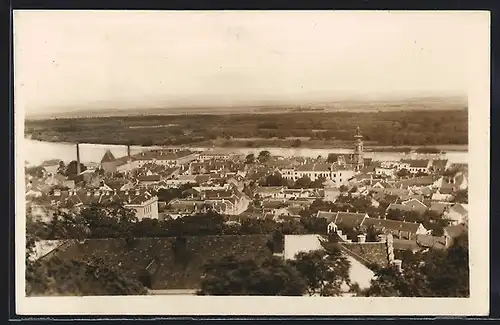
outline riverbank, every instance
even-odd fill
[[[242,148],[256,149],[273,147],[282,148],[328,149],[332,148],[341,149],[351,149],[353,145],[353,141],[317,140],[313,140],[299,137],[293,138],[291,137],[287,139],[242,138],[234,139],[220,139],[208,140],[180,145],[148,145],[144,146],[138,145],[133,145],[133,147],[140,148],[183,148],[188,147],[211,148],[215,147],[228,149],[235,148]],[[438,151],[460,151],[464,152],[468,151],[468,144],[448,144],[426,145],[394,146],[374,145],[372,141],[364,141],[364,151],[408,153],[412,151],[421,151],[421,153],[438,153]],[[25,138],[29,140],[50,143],[59,143],[69,145],[76,145],[76,142],[57,141],[53,139],[50,141],[39,139],[28,134]],[[92,145],[119,146],[127,146],[126,142],[120,143],[88,143]]]
[[[38,165],[45,161],[53,159],[60,159],[66,162],[76,159],[76,144],[39,141],[31,139],[24,139],[23,150],[19,155],[17,159],[27,161],[29,165]],[[198,151],[202,151],[212,149],[219,151],[244,155],[252,154],[258,155],[260,151],[265,150],[269,151],[273,155],[287,157],[296,157],[300,156],[304,157],[315,158],[319,156],[326,157],[331,153],[346,154],[352,153],[352,149],[335,147],[325,148],[291,148],[271,147],[249,148],[240,147],[236,148],[228,148],[201,146],[166,146],[169,148],[183,148]],[[424,154],[393,152],[369,151],[365,153],[365,157],[377,160],[398,160],[402,158],[410,158],[414,159],[423,158],[433,159],[440,158],[448,159],[454,163],[468,163],[468,151],[446,150],[441,154]],[[107,150],[111,151],[116,158],[127,155],[127,147],[123,145],[91,144],[80,144],[80,157],[82,162],[86,164],[100,162],[104,154]],[[145,150],[160,148],[157,146],[131,146],[131,153],[135,154]]]

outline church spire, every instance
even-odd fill
[[[362,169],[364,165],[363,149],[363,145],[361,132],[359,126],[356,129],[356,133],[354,137],[355,138],[354,155],[354,162],[358,171]]]

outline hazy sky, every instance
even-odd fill
[[[208,102],[228,104],[254,100],[334,100],[349,96],[381,94],[394,95],[466,95],[467,30],[474,22],[467,13],[343,12],[163,12],[19,11],[14,13],[14,36],[16,105],[24,105],[27,114],[94,107],[147,106]]]

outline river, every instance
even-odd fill
[[[54,159],[60,159],[66,162],[76,159],[76,148],[75,144],[39,141],[25,138],[22,146],[23,150],[23,155],[28,165],[38,165],[47,160]],[[256,155],[263,150],[268,150],[272,155],[288,157],[295,156],[300,156],[314,158],[320,156],[327,157],[329,153],[349,154],[352,150],[344,148],[321,149],[299,148],[242,148],[216,148],[217,151],[224,152],[229,152],[246,155],[252,153]],[[365,152],[365,157],[377,160],[398,160],[402,158],[444,158],[453,163],[468,163],[468,151],[445,151],[442,155],[425,155],[409,154],[390,152]],[[80,144],[80,158],[82,163],[86,164],[99,162],[108,148],[116,158],[126,156],[127,150],[126,146],[120,145],[92,144]],[[151,147],[131,146],[131,153],[134,154],[146,150],[159,147]],[[210,148],[193,147],[185,147],[185,148],[195,150],[206,150]]]

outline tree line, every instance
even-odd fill
[[[468,144],[467,110],[426,110],[420,111],[367,112],[317,112],[313,113],[301,112],[282,114],[262,114],[200,115],[156,116],[105,117],[101,118],[63,119],[26,121],[26,133],[31,134],[33,139],[51,141],[146,145],[176,145],[195,143],[208,139],[255,138],[275,138],[304,137],[321,140],[352,141],[353,133],[357,126],[361,127],[365,141],[379,145],[398,146],[460,144]],[[142,126],[173,125],[169,127],[144,127]],[[214,127],[206,128],[207,123]],[[300,141],[293,145],[300,146]]]

